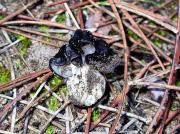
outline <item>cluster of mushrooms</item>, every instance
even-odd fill
[[[77,30],[76,30],[72,38],[70,39],[68,44],[62,46],[59,51],[54,57],[50,59],[49,64],[51,70],[57,75],[62,77],[66,80],[68,92],[68,96],[71,101],[74,105],[81,106],[90,106],[94,104],[104,95],[106,87],[106,81],[104,77],[101,73],[109,73],[111,72],[120,64],[121,60],[112,50],[104,40],[94,38],[91,32],[84,30],[79,29]]]

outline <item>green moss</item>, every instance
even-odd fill
[[[46,37],[42,38],[48,42],[52,42],[52,38],[48,37]]]
[[[61,33],[56,34],[56,36],[60,38],[61,38],[65,36],[65,34]]]
[[[49,125],[46,130],[46,134],[54,134],[54,126],[50,125]]]
[[[146,61],[143,59],[140,61],[144,64],[146,64]]]
[[[66,19],[66,17],[64,13],[63,14],[59,14],[57,18],[56,17],[56,22],[60,23],[64,23]]]
[[[60,90],[62,92],[65,94],[67,93],[67,86],[65,85],[61,87]]]
[[[18,59],[16,60],[15,61],[15,66],[16,70],[23,68],[22,67],[22,63],[23,65],[22,60]]]
[[[18,35],[17,38],[19,40],[21,40],[22,45],[19,50],[20,54],[23,56],[27,54],[28,53],[28,49],[29,47],[32,43],[30,39],[20,35]]]
[[[180,81],[178,81],[177,83],[176,81],[176,86],[180,86]]]
[[[57,76],[53,76],[48,83],[48,85],[52,88],[59,85],[62,81],[62,79]]]
[[[117,31],[113,30],[111,30],[109,34],[112,35],[119,35],[119,33]]]
[[[0,68],[0,84],[3,84],[9,81],[10,81],[11,75],[10,74],[10,70],[6,69],[5,67],[1,65]]]
[[[160,39],[156,38],[157,39],[153,39],[155,40],[153,41],[156,46],[160,48],[162,47],[162,41]]]
[[[174,100],[172,104],[170,109],[173,111],[174,111],[180,108],[180,104],[178,100]]]
[[[58,99],[56,97],[52,96],[49,98],[49,101],[48,108],[52,110],[57,110],[57,109],[59,105]]]
[[[92,113],[91,118],[91,119],[93,122],[97,120],[100,116],[100,109],[99,108],[95,108]]]
[[[111,79],[115,76],[114,75],[113,73],[109,73],[107,74],[106,75],[107,79]]]
[[[166,36],[167,34],[167,32],[165,31],[159,31],[158,34],[162,36]]]
[[[0,15],[0,20],[1,20],[6,17],[4,15]]]
[[[178,16],[176,14],[172,19],[172,21],[176,23],[177,21],[178,23]]]
[[[149,21],[149,25],[153,27],[157,25],[156,24],[154,21]]]
[[[132,32],[129,28],[127,32],[129,34],[127,35],[131,37],[135,40],[139,40],[140,39],[138,35],[136,35],[133,31]]]
[[[32,99],[35,94],[35,92],[31,92],[33,93],[30,93],[30,96]]]
[[[49,28],[49,26],[45,25],[39,25],[38,28],[40,30],[48,30]]]

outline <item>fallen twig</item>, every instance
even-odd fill
[[[85,130],[85,134],[88,134],[89,132],[89,127],[91,122],[91,118],[92,108],[88,108],[87,117],[86,125]]]
[[[39,76],[46,73],[50,72],[50,70],[48,67],[47,69],[39,70],[41,71],[36,71],[36,72],[23,75],[20,77],[16,78],[16,79],[5,84],[0,85],[0,92],[8,90],[19,86],[33,79],[34,79]]]
[[[10,14],[4,18],[5,19],[0,20],[0,25],[1,25],[5,22],[20,14],[21,13],[29,7],[33,5],[34,4],[40,0],[36,1],[38,0],[34,0],[32,1],[18,10],[11,14]]]
[[[122,94],[119,94],[122,96],[122,100],[118,102],[122,104],[121,105],[116,116],[116,118],[112,125],[111,130],[110,128],[109,134],[115,133],[114,132],[115,128],[118,122],[122,112],[124,105],[124,99],[126,95],[126,94],[128,91],[129,87],[127,83],[128,77],[128,67],[129,55],[129,51],[126,39],[126,37],[124,29],[122,22],[122,21],[116,8],[115,4],[113,0],[109,0],[110,3],[115,16],[116,16],[116,17],[118,24],[120,32],[119,33],[121,34],[123,41],[125,53],[124,51],[124,63],[125,61],[124,70],[124,82]]]
[[[15,103],[21,99],[22,97],[27,95],[27,92],[28,94],[31,90],[42,82],[49,78],[49,77],[53,75],[53,74],[54,73],[50,72],[48,73],[39,79],[35,82],[33,83],[25,89],[25,90],[18,94],[16,98],[11,102],[9,102],[9,103],[5,105],[3,110],[0,114],[0,122],[2,122],[2,118],[5,113],[11,108],[13,107]]]

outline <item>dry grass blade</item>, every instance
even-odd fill
[[[85,134],[88,134],[89,133],[89,129],[91,121],[91,118],[92,108],[88,108],[87,112],[88,110],[87,114],[87,118],[85,130]]]
[[[47,6],[50,6],[48,7],[53,6],[64,3],[70,1],[68,0],[59,0],[48,4]]]
[[[66,39],[61,38],[49,35],[50,34],[47,34],[37,31],[30,29],[23,28],[15,27],[11,27],[14,29],[20,30],[24,32],[30,33],[42,36],[47,37],[61,41],[68,42],[68,40]]]
[[[80,27],[76,20],[69,7],[67,3],[64,3],[64,5],[67,11],[74,23],[77,29],[80,29]]]
[[[168,84],[169,85],[175,84],[174,83],[176,79],[176,72],[177,72],[175,68],[178,64],[180,59],[179,60],[180,56],[180,33],[179,35],[180,29],[180,0],[179,0],[178,9],[178,22],[177,27],[178,33],[176,35],[176,40],[174,54],[173,62],[169,77]],[[168,97],[169,92],[167,89],[164,94],[163,99],[162,98],[161,104],[152,121],[148,128],[147,132],[145,133],[148,134],[152,132],[153,125],[154,126],[156,124],[158,117],[162,115],[163,114],[162,109],[162,108],[166,102]],[[164,124],[165,126],[165,121],[169,112],[167,111],[169,111],[169,107],[170,105],[167,105],[164,116],[163,121],[163,122],[160,127],[159,132],[163,133]],[[170,102],[168,102],[168,104],[172,103]],[[171,100],[171,96],[170,99],[168,100]]]
[[[57,114],[65,108],[70,102],[71,101],[65,101],[64,103],[55,113],[48,121],[42,128],[40,131],[40,134],[44,133],[44,131],[51,121],[55,118]]]
[[[110,3],[113,11],[116,17],[118,24],[120,32],[119,30],[120,35],[121,34],[123,41],[125,53],[124,51],[124,60],[125,64],[124,69],[124,82],[122,94],[122,99],[120,103],[121,103],[121,105],[116,116],[116,118],[113,124],[112,125],[111,130],[110,128],[109,134],[110,134],[114,133],[115,129],[116,126],[118,122],[121,115],[121,113],[123,109],[124,104],[124,100],[125,96],[128,91],[129,88],[127,83],[128,77],[128,70],[129,50],[127,44],[125,32],[123,26],[122,21],[116,8],[115,4],[113,0],[109,0]]]
[[[9,21],[2,24],[3,25],[5,26],[6,25],[23,24],[33,24],[40,25],[44,25],[60,28],[62,28],[70,30],[77,30],[75,28],[66,26],[66,25],[54,22],[52,22],[47,20],[43,20],[31,21],[23,20],[19,20],[17,21]]]
[[[165,68],[162,62],[158,56],[155,50],[153,49],[152,44],[141,30],[137,24],[133,19],[129,13],[127,11],[123,10],[122,10],[125,15],[133,26],[137,29],[139,33],[146,43],[151,50],[153,54],[161,66],[164,71],[165,69]]]
[[[58,86],[54,88],[45,92],[42,94],[36,99],[28,104],[23,110],[20,114],[19,117],[20,120],[30,108],[34,106],[44,97],[50,93],[51,93],[57,89],[57,87],[60,87]],[[62,84],[64,84],[63,82]]]
[[[132,81],[128,82],[129,85],[133,85],[146,86],[150,86],[161,87],[159,88],[164,89],[171,90],[180,91],[180,87],[176,86],[163,84],[157,83],[145,82],[137,80],[138,81],[134,80],[136,81]]]
[[[169,62],[171,63],[172,61],[172,59],[168,56],[160,49],[156,46],[155,47],[154,43],[151,42],[153,41],[151,41],[147,38],[148,36],[146,38],[150,44],[148,46],[147,48],[146,48],[141,44],[138,42],[136,44],[136,41],[135,41],[130,38],[131,41],[135,42],[135,46],[136,45],[140,45],[142,47],[148,50],[150,49],[152,52],[151,47],[149,47],[151,45],[152,46],[154,51],[156,50],[159,54],[160,55]],[[124,22],[125,26],[130,29],[135,33],[141,38],[143,38],[143,40],[145,40],[142,36],[140,32],[138,31],[140,30],[137,30],[131,26],[126,22]],[[135,49],[135,48],[132,47],[131,51]],[[160,64],[161,66],[163,65],[161,64]],[[158,56],[157,53],[156,55]]]
[[[125,2],[121,2],[116,5],[116,6],[121,9],[124,9],[131,12],[145,17],[153,21],[169,30],[175,33],[176,34],[178,33],[178,29],[177,31],[176,27],[173,26],[169,24],[169,21],[167,17],[164,17],[160,15],[152,13],[152,12],[145,10],[139,7],[135,6],[131,4],[129,4]]]
[[[0,25],[1,25],[5,22],[20,14],[21,13],[29,7],[33,5],[34,4],[40,0],[36,1],[38,0],[34,0],[32,1],[26,5],[24,6],[22,6],[24,7],[20,9],[13,13],[8,15],[8,16],[1,20],[0,21]]]
[[[43,43],[44,44],[45,44],[55,47],[59,48],[60,47],[56,45],[47,41],[43,40],[40,39],[32,36],[28,34],[23,33],[18,31],[15,31],[11,29],[3,28],[5,30],[12,33],[16,34],[21,35],[30,39],[38,41]]]
[[[17,87],[33,79],[34,79],[39,76],[46,73],[50,72],[50,69],[42,69],[44,70],[37,71],[33,73],[23,75],[20,77],[16,78],[16,79],[5,84],[0,85],[0,92],[9,90],[10,89]]]

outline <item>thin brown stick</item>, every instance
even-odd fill
[[[173,60],[172,69],[170,73],[170,75],[168,81],[168,85],[172,85],[175,84],[176,80],[176,77],[177,71],[175,70],[176,64],[177,66],[180,60],[180,0],[177,2],[179,2],[178,5],[178,22],[177,27],[179,32],[176,36],[176,41],[175,50],[174,50],[175,52]],[[167,117],[168,117],[170,110],[170,108],[174,98],[173,99],[172,91],[169,91],[169,98],[167,104],[167,106],[164,113],[163,119],[159,128],[160,128],[159,133],[163,133],[164,131],[164,129]]]
[[[122,96],[121,105],[119,109],[118,110],[115,121],[113,123],[111,128],[110,129],[109,134],[112,134],[115,130],[117,124],[119,120],[122,113],[123,108],[124,104],[124,100],[125,96],[128,91],[129,88],[127,83],[128,77],[128,66],[129,54],[129,50],[127,44],[126,37],[124,29],[122,22],[122,21],[116,8],[115,4],[113,0],[109,0],[110,3],[115,16],[116,16],[117,22],[118,22],[118,26],[120,31],[118,32],[121,34],[123,41],[125,51],[124,54],[124,59],[125,63],[124,68],[124,82],[125,82],[123,86]]]
[[[56,1],[51,3],[47,5],[48,7],[57,5],[62,4],[69,1],[70,0],[58,0]]]
[[[133,26],[136,28],[143,39],[151,50],[154,56],[157,60],[161,66],[164,71],[165,69],[165,68],[163,64],[158,56],[156,52],[153,48],[152,46],[152,42],[149,41],[149,40],[141,30],[137,24],[128,12],[124,10],[122,10],[125,15]]]
[[[170,20],[166,17],[162,16],[158,14],[154,14],[154,13],[149,11],[136,6],[125,2],[123,2],[122,1],[115,6],[119,7],[117,8],[124,9],[131,12],[145,17],[153,21],[169,30],[175,33],[176,35],[178,32],[178,30],[176,29],[177,28],[169,24]]]
[[[86,125],[85,130],[85,134],[88,134],[89,133],[89,129],[91,121],[91,118],[92,108],[88,108],[87,117]]]
[[[180,87],[176,86],[169,85],[157,83],[146,82],[138,81],[139,80],[135,81],[137,80],[129,82],[128,83],[129,85],[133,85],[146,86],[155,86],[160,88],[163,89],[171,90],[180,91]]]
[[[6,25],[21,24],[32,24],[41,25],[45,25],[54,27],[61,28],[69,30],[76,30],[76,28],[67,26],[63,24],[58,23],[49,21],[47,20],[43,20],[31,21],[23,20],[20,20],[16,21],[11,21],[5,22],[1,25]]]
[[[89,1],[83,1],[83,2],[75,4],[76,5],[72,5],[71,4],[70,9],[75,9],[79,7],[84,6],[90,3]],[[58,8],[60,9],[51,10],[44,13],[47,14],[53,14],[59,12],[63,13],[65,10],[65,8]]]
[[[70,102],[71,101],[65,101],[64,103],[55,113],[46,123],[42,128],[41,127],[40,134],[42,134],[45,130],[46,128],[49,124],[56,116],[59,112],[65,108]]]
[[[148,45],[151,45],[159,54],[160,55],[169,62],[171,63],[172,61],[172,59],[168,56],[160,49],[156,46],[155,47],[154,43],[151,42],[153,41],[148,40],[147,36],[146,38],[149,42],[150,44]],[[139,32],[140,31],[138,31],[134,28],[125,22],[124,21],[125,26],[129,28],[140,37],[144,40],[145,40]],[[136,45],[138,45],[142,46],[142,44],[136,43]],[[133,48],[130,50],[134,50],[134,48]],[[152,51],[150,47],[149,49]]]
[[[50,71],[49,67],[48,69],[44,69],[39,71],[33,72],[35,73],[30,73],[23,75],[20,77],[16,78],[16,79],[5,84],[0,85],[0,92],[6,91],[10,89],[15,88],[33,79],[34,79],[39,76],[46,73],[50,72]]]
[[[173,62],[170,74],[168,81],[168,85],[170,85],[174,84],[174,83],[176,79],[176,72],[177,72],[175,68],[178,63],[179,63],[180,53],[180,37],[179,32],[176,36],[176,41],[175,50],[174,50],[175,52],[173,60]],[[145,133],[147,134],[151,133],[153,127],[157,122],[157,120],[158,116],[162,116],[163,112],[162,113],[162,108],[166,102],[168,97],[169,92],[167,89],[164,94],[163,98],[161,102],[161,104],[152,121],[148,128],[147,132]],[[163,130],[167,116],[169,112],[170,101],[169,101],[166,109],[165,112],[162,124],[161,125],[159,131],[161,134],[163,131]],[[178,23],[177,28],[180,33],[180,0],[179,0],[178,9]],[[171,95],[170,98],[169,100],[171,100]]]
[[[164,41],[173,45],[175,45],[175,41],[170,40],[154,32],[154,31],[151,33],[152,30],[142,25],[140,25],[141,28],[146,31],[158,38]],[[157,29],[154,30],[157,31]]]
[[[58,47],[61,47],[54,44],[47,41],[42,40],[40,39],[27,34],[17,31],[11,29],[3,28],[5,30],[9,32],[14,33],[20,35],[21,35],[30,39],[38,41],[44,43],[42,44],[46,44],[54,47],[60,48]]]
[[[80,7],[78,7],[78,11],[77,16],[78,16],[81,29],[84,29],[85,27],[83,18],[83,14]]]
[[[41,33],[41,32],[30,29],[25,28],[13,27],[11,28],[16,29],[21,30],[21,31],[30,33],[38,35],[47,37],[61,41],[68,42],[68,40],[66,39],[59,38],[54,36],[48,35],[50,34]]]
[[[47,91],[42,94],[37,98],[33,101],[28,104],[22,111],[19,115],[18,121],[20,119],[21,119],[30,108],[33,107],[38,104],[39,101],[43,99],[42,98],[50,93],[51,93],[56,90],[59,86],[57,86],[52,89]],[[64,84],[63,82],[62,84]]]
[[[38,0],[34,0],[32,1],[18,10],[11,14],[10,14],[4,18],[5,19],[0,20],[0,25],[1,25],[5,22],[20,14],[21,13],[29,7],[36,3],[37,1]]]
[[[141,70],[136,76],[135,79],[139,79],[140,78],[144,75],[147,70],[151,70],[150,67],[153,63],[154,65],[155,60],[152,61],[148,64],[142,69]]]
[[[4,106],[4,108],[2,112],[0,112],[0,122],[2,122],[2,118],[5,113],[11,108],[13,107],[15,103],[21,99],[22,97],[27,95],[33,88],[37,86],[41,83],[46,80],[51,76],[54,74],[51,72],[50,72],[48,73],[33,83],[25,89],[25,90],[18,94],[16,98],[11,102],[10,102]]]
[[[179,115],[180,115],[180,109],[175,110],[177,111],[170,111],[170,112],[166,121],[165,125],[167,125],[175,118]]]

